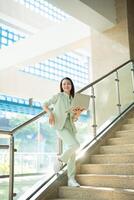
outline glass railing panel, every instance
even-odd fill
[[[15,133],[15,149],[17,149],[17,152],[15,152],[15,173],[14,192],[18,195],[13,199],[18,199],[19,197],[30,189],[42,180],[46,180],[54,174],[54,164],[58,151],[57,140],[58,140],[56,132],[48,123],[48,118],[46,114],[44,116],[28,125],[22,128]],[[96,122],[97,128],[97,133],[101,130],[111,122],[119,113],[117,104],[118,104],[117,92],[116,83],[116,73],[114,73],[99,82],[93,86],[94,90],[95,100]],[[89,107],[89,110],[82,113],[80,117],[76,123],[77,131],[78,129],[77,137],[82,147],[83,146],[91,141],[94,137],[93,126],[94,124],[92,88],[91,86],[90,88],[83,92],[83,93],[91,96]],[[124,72],[123,69],[119,69],[120,89],[122,109],[126,108],[130,102],[133,102],[133,93],[131,94],[132,90],[131,71],[130,72],[131,66],[127,65]],[[10,127],[14,128],[17,125],[21,124],[29,119],[34,116],[25,115],[15,116],[13,115],[10,119]],[[1,182],[4,186],[2,188],[0,184],[0,195],[3,194],[3,199],[8,197],[8,181],[9,182],[8,178]],[[124,84],[124,79],[126,83],[127,78],[127,84]],[[127,86],[128,90],[123,88]],[[0,163],[2,160],[2,156],[1,158]],[[7,196],[4,197],[5,193]]]
[[[0,199],[3,200],[8,200],[9,188],[9,150],[7,149],[0,149]]]
[[[80,143],[81,147],[88,143],[92,140],[94,136],[93,137],[92,121],[93,121],[92,116],[93,118],[92,113],[92,100],[90,97],[89,107],[88,111],[86,111],[82,112],[82,113],[79,118],[78,121],[75,122],[76,128],[77,128],[77,132],[76,136],[78,140]],[[91,96],[91,88],[88,89],[81,93],[84,94],[86,94],[90,96]]]
[[[8,134],[4,133],[5,134],[0,133],[0,145],[9,145],[9,141],[10,137]]]
[[[19,197],[27,191],[38,182],[42,180],[46,180],[51,177],[54,173],[54,163],[58,152],[57,141],[57,136],[56,132],[53,128],[52,129],[48,123],[48,118],[46,115],[19,130],[15,133],[15,149],[16,147],[17,151],[15,154],[15,177],[14,192],[18,194],[17,195],[14,199],[18,199],[18,196]]]
[[[34,117],[34,115],[30,115],[25,113],[25,114],[18,113],[6,111],[0,111],[0,129],[3,130],[10,130],[16,127],[30,119]],[[40,109],[39,111],[41,111]]]
[[[96,116],[97,132],[98,132],[104,128],[106,126],[118,115],[118,111],[117,104],[118,104],[117,99],[116,86],[115,77],[115,73],[101,80],[101,81],[94,85],[95,101],[96,108],[95,106],[96,112]]]
[[[128,64],[122,68],[118,70],[119,82],[120,97],[121,105],[121,111],[123,111],[126,107],[127,109],[128,105],[134,101],[134,95],[133,91],[132,78],[132,70],[131,72],[132,67],[132,63],[130,63]]]

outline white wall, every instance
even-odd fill
[[[46,59],[51,58],[71,50],[75,49],[83,39],[89,37],[90,33],[90,28],[86,25],[74,19],[69,19],[65,22],[63,22],[59,24],[42,31],[24,40],[19,41],[11,46],[0,51],[0,70],[1,70],[12,67],[22,67],[29,64],[34,64],[38,62],[44,61]]]
[[[59,8],[67,13],[73,17],[97,30],[102,31],[114,26],[116,22],[116,14],[115,9],[114,0],[110,0],[107,4],[106,1],[107,0],[102,0],[100,1],[104,4],[102,5],[100,10],[97,8],[99,7],[100,3],[98,2],[101,0],[93,0],[97,3],[93,4],[93,2],[90,6],[90,1],[89,1],[88,5],[79,0],[74,0],[70,1],[64,0],[46,0],[55,6],[59,7]],[[110,15],[108,19],[107,15],[109,15],[106,13],[110,12]],[[108,11],[104,10],[107,9],[108,9]],[[104,5],[106,4],[106,8]],[[101,12],[99,11],[101,10]],[[112,19],[111,17],[112,15]],[[97,6],[98,4],[98,7]]]
[[[50,97],[54,94],[56,94],[59,90],[59,84],[56,82],[48,80],[42,79],[44,78],[39,78],[35,76],[19,71],[11,70],[11,68],[8,72],[6,71],[1,72],[0,75],[0,93],[3,93],[7,95],[11,95],[16,96],[22,98],[33,98],[40,101],[40,100],[42,101]]]

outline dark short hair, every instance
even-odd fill
[[[62,84],[63,80],[69,80],[71,84],[72,87],[71,88],[70,94],[73,98],[74,97],[75,91],[74,85],[72,80],[68,77],[66,77],[62,79],[60,83],[60,91],[63,92]]]

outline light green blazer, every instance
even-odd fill
[[[60,93],[59,93],[55,95],[50,99],[47,101],[45,101],[43,105],[46,106],[48,106],[50,108],[49,106],[53,105],[53,112],[55,119],[55,121],[54,128],[58,130],[61,130],[64,126],[68,113],[67,111],[70,109],[70,105],[72,100],[72,98],[70,99],[68,94],[67,94],[63,92],[62,92]],[[74,123],[72,119],[73,115],[74,114],[70,114],[70,122],[74,129],[74,130],[76,129]]]

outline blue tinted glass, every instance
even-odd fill
[[[0,27],[0,48],[4,47],[5,46],[10,46],[8,45],[12,44],[17,41],[23,38],[24,39],[25,37],[23,33],[22,34],[18,33],[20,34],[17,33],[18,31],[14,29],[14,30],[10,27],[4,24],[1,24]]]

